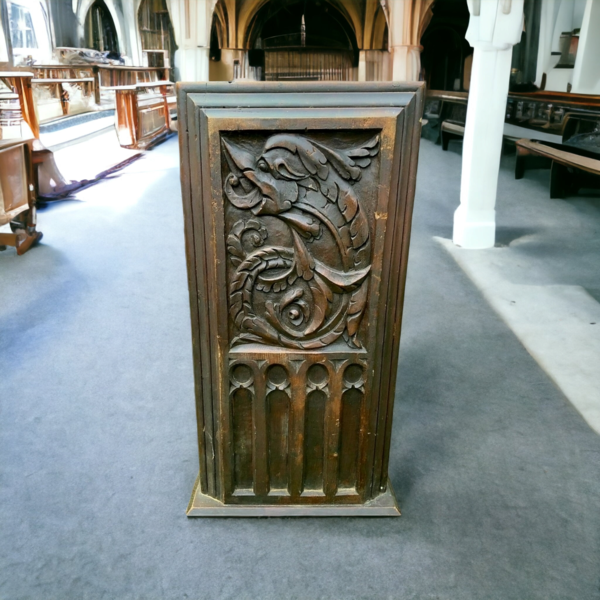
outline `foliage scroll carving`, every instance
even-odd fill
[[[351,148],[338,149],[299,134],[282,133],[269,136],[259,152],[226,138],[222,139],[224,157],[227,162],[223,186],[224,194],[234,208],[249,216],[236,219],[229,228],[227,238],[227,254],[232,267],[229,282],[229,311],[236,333],[231,345],[256,342],[296,349],[318,349],[329,345],[342,337],[351,348],[362,348],[358,329],[366,307],[372,257],[369,221],[354,186],[380,151],[379,134]]]

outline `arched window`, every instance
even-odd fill
[[[46,9],[40,0],[8,0],[7,7],[11,42],[15,64],[19,64],[30,56],[35,63],[50,59],[51,53],[51,46]]]
[[[119,44],[116,29],[111,15],[103,0],[96,0],[90,8],[87,14],[85,22],[85,43],[87,47],[103,52],[110,52],[119,53]]]
[[[11,43],[14,49],[36,49],[38,46],[33,23],[31,12],[28,7],[11,2],[10,9]]]
[[[138,21],[141,37],[142,47],[144,51],[167,51],[167,58],[172,60],[173,54],[176,48],[173,29],[167,6],[165,0],[142,0],[138,13]],[[163,65],[148,65],[151,66],[165,66]]]

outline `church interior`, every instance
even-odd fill
[[[600,599],[600,0],[0,0],[0,598],[17,599],[354,598],[543,599]],[[374,412],[387,433],[372,441],[374,458],[381,455],[381,491],[391,494],[401,518],[315,515],[320,502],[347,503],[350,489],[369,505],[360,485],[369,453],[368,399],[378,386],[364,374],[343,389],[317,379],[306,390],[304,456],[297,456],[291,432],[282,460],[272,457],[284,424],[295,432],[296,381],[268,380],[265,405],[236,410],[263,385],[234,375],[226,416],[206,412],[201,390],[219,388],[222,338],[240,328],[244,348],[265,363],[277,339],[295,356],[334,356],[344,344],[369,367],[386,355],[391,407]],[[289,235],[264,229],[285,220],[294,252],[274,248],[288,283],[271,283],[263,273],[231,324],[215,320],[233,268],[266,251],[265,240]],[[196,489],[234,485],[219,501],[251,505],[261,485],[261,451],[271,480],[256,503],[304,503],[316,512],[256,512],[255,518],[187,518],[185,509],[200,469]],[[355,198],[390,193],[385,178],[397,179],[404,226],[386,230],[380,213]],[[344,122],[308,140],[277,130],[284,118]],[[232,216],[247,214],[238,248],[254,246],[252,255],[235,249],[236,222],[223,245],[234,257],[209,252],[212,228],[223,236]],[[331,219],[347,219],[350,237],[315,227],[317,193]],[[399,291],[375,313],[376,263]],[[329,350],[315,332],[344,309],[349,315]],[[401,121],[395,143],[368,133],[392,114]],[[349,474],[344,476],[346,432],[354,417],[358,443]],[[331,236],[343,250],[337,263],[311,257],[310,250],[324,248]],[[371,346],[357,342],[374,320],[383,323]],[[275,183],[296,196],[273,208]],[[223,162],[215,166],[213,135],[222,135]],[[254,137],[274,128],[256,160]],[[259,299],[281,285],[282,305]],[[381,165],[381,181],[368,179],[372,165]],[[264,323],[252,312],[255,299],[267,316]],[[320,481],[318,493],[306,483],[310,471]],[[223,443],[206,431],[208,415]],[[285,335],[268,333],[285,318]],[[263,446],[259,411],[267,412]],[[374,224],[359,230],[357,213]],[[295,499],[295,461],[302,479]],[[237,433],[250,418],[249,439]],[[372,241],[373,263],[362,260]],[[198,268],[208,283],[203,296]]]

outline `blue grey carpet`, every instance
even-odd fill
[[[116,177],[82,193],[85,202],[64,202],[39,212],[44,243],[20,258],[10,249],[0,255],[0,596],[1,600],[308,599],[365,599],[532,600],[600,598],[600,441],[432,236],[450,237],[460,178],[460,156],[422,141],[389,472],[404,515],[398,519],[187,519],[185,511],[197,470],[197,460],[189,316],[176,139],[171,139]],[[500,202],[524,206],[528,199],[517,190],[547,196],[547,175],[537,173],[527,186],[513,186],[510,157],[504,160],[500,181]],[[506,185],[518,194],[502,198]]]

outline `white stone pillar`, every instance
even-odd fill
[[[423,22],[430,9],[430,1],[424,0],[381,0],[382,5],[388,14],[390,49],[392,64],[392,81],[418,81],[421,69],[421,59],[420,33]]]
[[[505,113],[511,65],[512,46],[520,40],[523,23],[523,0],[467,0],[471,15],[466,37],[474,51],[463,148],[460,205],[454,214],[454,225],[453,240],[456,245],[473,249],[493,247],[495,240],[495,207]]]
[[[366,50],[361,50],[359,55],[358,72],[358,81],[366,81]]]
[[[179,73],[179,77],[181,81],[195,81],[197,82],[209,80],[209,48],[205,47],[180,48],[176,53],[175,65]]]
[[[418,81],[420,69],[420,46],[407,45],[392,46],[392,67],[393,71],[392,76],[392,81]]]
[[[381,4],[388,13],[390,48],[392,63],[392,81],[413,81],[418,79],[420,67],[420,55],[419,48],[410,44],[412,9],[412,0],[387,0]]]
[[[180,81],[209,81],[210,30],[215,0],[170,0],[169,4],[175,36],[178,47],[174,59]]]
[[[141,39],[139,31],[137,14],[133,2],[125,2],[123,5],[123,27],[128,43],[130,57],[133,65],[137,66],[142,65],[142,48]]]
[[[598,58],[600,55],[600,38],[598,34],[600,26],[600,3],[588,0],[586,6],[581,29],[579,43],[573,75],[572,84],[572,92],[580,94],[589,94],[596,95],[600,93],[600,78],[598,75]]]

